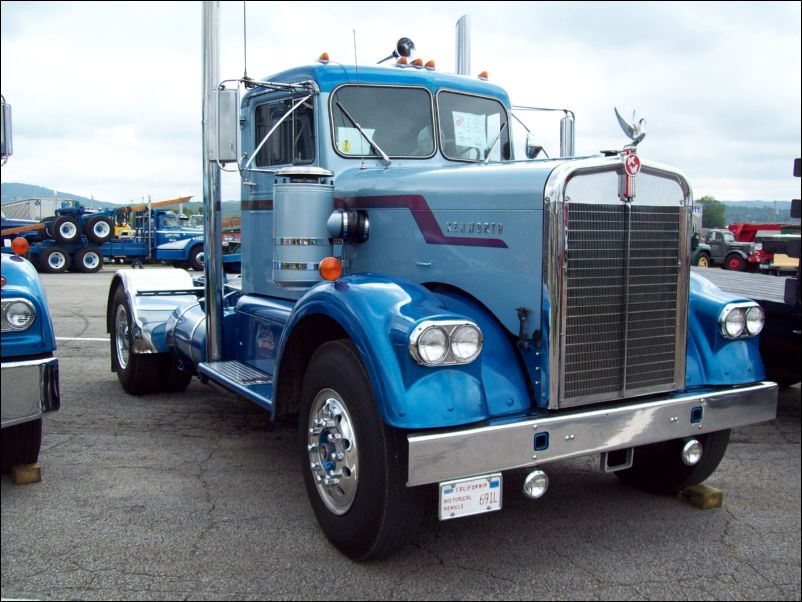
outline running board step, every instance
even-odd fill
[[[273,376],[238,361],[217,361],[200,363],[197,368],[200,375],[245,398],[269,410],[273,410]]]

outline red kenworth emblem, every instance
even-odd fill
[[[633,154],[627,154],[624,160],[625,171],[628,176],[632,177],[636,176],[639,172],[641,167],[641,162],[637,155]]]

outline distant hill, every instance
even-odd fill
[[[790,216],[790,201],[722,201],[725,206],[725,220],[726,224],[748,223],[784,223],[793,221]]]
[[[2,183],[2,205],[17,201],[29,199],[46,199],[53,198],[57,195],[60,200],[75,199],[86,207],[98,209],[115,209],[121,204],[92,199],[64,191],[57,191],[44,187],[20,183]],[[239,215],[240,211],[240,201],[223,201],[222,206],[222,213],[224,217]],[[183,204],[183,212],[188,213],[198,213],[202,207],[202,202],[196,201]],[[178,213],[179,206],[168,207]]]
[[[2,183],[1,190],[1,200],[3,205],[11,202],[35,198],[53,198],[57,195],[59,199],[73,199],[78,201],[87,207],[104,209],[118,207],[115,203],[99,201],[64,191],[55,191],[51,189],[34,185],[19,183]]]

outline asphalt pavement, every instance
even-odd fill
[[[394,599],[693,600],[800,600],[800,385],[781,391],[777,420],[736,430],[722,464],[706,483],[724,491],[723,508],[702,511],[677,498],[653,496],[630,488],[598,469],[598,456],[559,462],[546,466],[552,485],[543,500],[530,501],[521,494],[522,473],[505,479],[504,507],[500,512],[440,523],[433,507],[414,543],[387,560],[362,564],[349,561],[328,544],[313,516],[301,477],[294,424],[270,424],[266,412],[251,403],[193,382],[185,393],[131,397],[123,391],[110,367],[104,307],[113,268],[98,273],[43,275],[59,345],[62,409],[45,419],[40,484],[18,486],[2,476],[2,598],[111,600]]]

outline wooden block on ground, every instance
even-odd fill
[[[41,470],[39,464],[25,464],[12,467],[12,481],[18,485],[37,483],[41,481]]]
[[[723,493],[722,491],[704,484],[700,484],[686,488],[680,492],[680,496],[688,503],[700,509],[720,508],[723,504]]]

